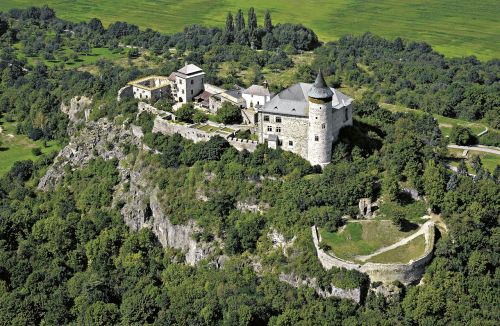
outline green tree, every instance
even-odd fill
[[[423,176],[424,189],[426,197],[431,207],[434,212],[439,212],[445,194],[446,180],[446,172],[444,168],[433,160],[429,160],[425,168]]]
[[[225,124],[237,124],[242,123],[243,119],[242,113],[240,108],[228,102],[224,102],[221,107],[217,110],[217,115],[216,113],[217,121],[218,121]]]
[[[257,19],[254,8],[252,7],[250,7],[248,11],[248,28],[251,36],[253,36],[255,31],[257,28]]]
[[[201,111],[196,111],[193,116],[193,121],[196,123],[202,123],[207,121],[208,119],[208,115]]]
[[[471,145],[477,143],[477,139],[476,138],[468,128],[459,125],[455,125],[452,129],[450,135],[450,141],[455,144],[464,146]]]
[[[271,33],[273,28],[272,22],[271,20],[271,16],[269,10],[267,10],[265,11],[264,22],[264,29],[266,32],[267,33]]]
[[[192,103],[184,103],[176,112],[175,110],[175,115],[178,120],[185,122],[192,123],[193,121],[194,114],[196,113],[196,109],[194,107]]]
[[[237,32],[239,32],[245,29],[245,21],[243,13],[244,12],[240,9],[239,8],[236,15],[236,19],[235,28]]]

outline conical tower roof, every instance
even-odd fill
[[[325,81],[322,73],[320,69],[319,72],[314,83],[308,92],[308,96],[313,98],[320,99],[325,99],[332,98],[333,94],[332,90],[328,87]]]

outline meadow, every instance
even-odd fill
[[[466,0],[424,0],[420,1],[398,0],[363,1],[359,0],[285,0],[277,0],[273,1],[255,0],[250,3],[242,0],[228,1],[187,0],[183,1],[161,0],[155,1],[141,0],[131,1],[123,0],[119,2],[111,0],[1,0],[0,10],[33,5],[39,6],[46,4],[55,9],[59,17],[77,22],[95,17],[100,18],[105,25],[117,21],[125,21],[136,24],[142,28],[150,28],[169,33],[181,31],[185,25],[196,24],[223,27],[228,10],[234,13],[239,8],[246,10],[251,6],[255,7],[260,24],[262,24],[264,9],[270,9],[274,23],[299,22],[315,31],[322,41],[333,41],[346,34],[361,34],[368,31],[389,38],[401,37],[418,41],[424,41],[432,45],[434,49],[450,57],[458,57],[474,55],[483,60],[495,58],[500,52],[500,43],[497,38],[500,33],[500,7],[497,0],[470,1]]]
[[[29,160],[36,160],[37,156],[33,153],[33,149],[38,148],[45,154],[61,150],[61,145],[55,141],[50,141],[44,144],[42,140],[34,142],[25,135],[16,134],[16,122],[7,122],[3,119],[0,119],[0,126],[1,130],[0,135],[0,177],[7,173],[16,161]]]

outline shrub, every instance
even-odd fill
[[[461,126],[454,126],[451,131],[450,136],[450,141],[455,144],[464,146],[476,144],[477,143],[477,139],[468,128]]]
[[[227,124],[237,124],[242,123],[243,119],[240,108],[228,102],[224,102],[217,112],[217,120],[222,123]]]
[[[192,103],[187,103],[183,105],[175,112],[175,116],[176,116],[178,120],[185,122],[192,123],[193,121],[193,117],[196,112]]]
[[[42,153],[41,149],[37,147],[32,149],[32,154],[36,156],[40,156]]]

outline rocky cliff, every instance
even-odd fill
[[[52,165],[41,179],[38,185],[38,190],[47,191],[53,188],[63,179],[67,166],[71,169],[78,169],[97,157],[101,157],[107,160],[116,158],[120,163],[118,167],[121,180],[116,187],[112,205],[119,208],[126,224],[133,230],[138,230],[145,227],[150,228],[164,247],[176,248],[185,253],[187,263],[193,265],[200,260],[208,257],[210,253],[214,251],[215,244],[199,243],[194,240],[194,234],[200,230],[192,220],[185,225],[173,225],[163,211],[157,196],[159,191],[148,177],[151,168],[142,160],[140,150],[138,155],[131,159],[127,149],[133,146],[142,149],[141,138],[128,125],[118,125],[106,119],[101,119],[97,121],[87,121],[91,102],[89,98],[72,98],[69,105],[61,104],[61,111],[67,114],[70,120],[68,128],[68,133],[71,137],[69,144],[59,153]]]

